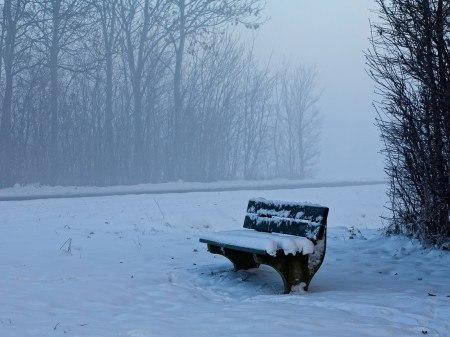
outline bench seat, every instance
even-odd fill
[[[250,253],[261,254],[267,254],[272,256],[276,256],[277,252],[281,252],[287,255],[300,253],[304,255],[313,253],[314,249],[314,243],[310,240],[306,238],[293,235],[274,233],[260,232],[249,229],[242,230],[236,230],[211,233],[204,235],[200,238],[200,242],[226,248]]]

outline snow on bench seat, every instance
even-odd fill
[[[203,237],[199,240],[204,243],[211,244],[232,249],[233,247],[244,248],[250,252],[261,253],[266,253],[275,257],[277,251],[282,250],[285,255],[290,254],[302,253],[303,255],[312,254],[314,250],[314,245],[312,241],[305,237],[301,237],[287,234],[260,232],[253,230],[234,230],[232,231],[226,231],[211,233],[201,236]]]

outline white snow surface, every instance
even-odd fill
[[[242,230],[224,231],[201,235],[201,238],[211,241],[240,247],[244,247],[252,249],[266,252],[274,257],[279,250],[283,251],[285,255],[290,254],[302,253],[305,255],[314,253],[314,246],[313,242],[306,238],[297,236],[277,233],[265,233],[250,229],[246,230]]]
[[[384,211],[385,185],[371,186],[286,190],[222,192],[121,196],[0,202],[0,337],[34,337],[67,336],[99,337],[282,336],[346,337],[429,336],[449,337],[450,326],[450,257],[448,252],[421,248],[416,242],[402,237],[384,237],[377,229],[382,226],[379,216]],[[234,273],[231,263],[221,256],[210,254],[197,238],[208,232],[242,229],[247,203],[251,197],[297,201],[309,200],[329,207],[327,252],[324,263],[312,282],[308,292],[282,295],[282,281],[278,274],[268,267]],[[361,234],[350,234],[349,227],[361,230]]]

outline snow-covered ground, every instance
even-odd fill
[[[212,192],[39,200],[15,202],[0,202],[0,337],[83,336],[89,337],[200,336],[399,336],[450,336],[450,254],[421,248],[405,238],[384,238],[377,230],[381,225],[379,216],[383,211],[385,185],[370,186],[261,191]],[[282,285],[278,275],[269,268],[255,271],[233,273],[230,261],[208,253],[197,237],[212,231],[242,228],[247,199],[255,197],[319,203],[330,207],[327,255],[324,264],[312,282],[308,293],[281,295]]]

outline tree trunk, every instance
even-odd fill
[[[59,37],[60,13],[61,0],[52,0],[52,33],[50,51],[49,70],[50,68],[50,128],[49,165],[49,174],[48,178],[49,182],[56,183],[58,179],[59,162],[58,143],[58,113],[59,109],[58,102],[59,95],[58,76]]]
[[[16,26],[16,22],[13,20],[11,10],[11,0],[5,0],[3,11],[4,26],[6,31],[6,35],[4,49],[5,90],[2,105],[2,116],[0,128],[0,145],[1,149],[0,172],[0,186],[8,186],[13,183],[12,174],[13,148],[11,130],[12,108],[13,73],[13,62],[15,50]]]
[[[143,168],[142,166],[144,153],[143,152],[143,139],[142,116],[142,94],[139,82],[134,84],[133,96],[134,100],[134,117],[133,115],[134,131],[135,135],[134,136],[134,174],[135,174],[134,178],[136,182],[141,182]]]
[[[105,146],[105,160],[104,164],[106,168],[105,172],[106,174],[105,180],[106,184],[111,184],[112,174],[113,157],[114,145],[112,125],[113,104],[112,97],[113,85],[112,81],[113,77],[113,59],[112,52],[110,46],[108,46],[105,57],[106,67],[106,78],[105,89],[106,93],[105,102],[105,138],[104,142]]]
[[[168,180],[174,180],[179,177],[181,158],[183,154],[182,145],[183,134],[182,130],[183,126],[183,91],[182,87],[183,77],[182,70],[184,53],[186,38],[186,31],[185,0],[179,0],[178,4],[179,8],[179,39],[178,44],[175,49],[175,64],[173,88],[174,110],[173,108],[172,122],[169,128],[169,161],[167,169],[167,176]]]

